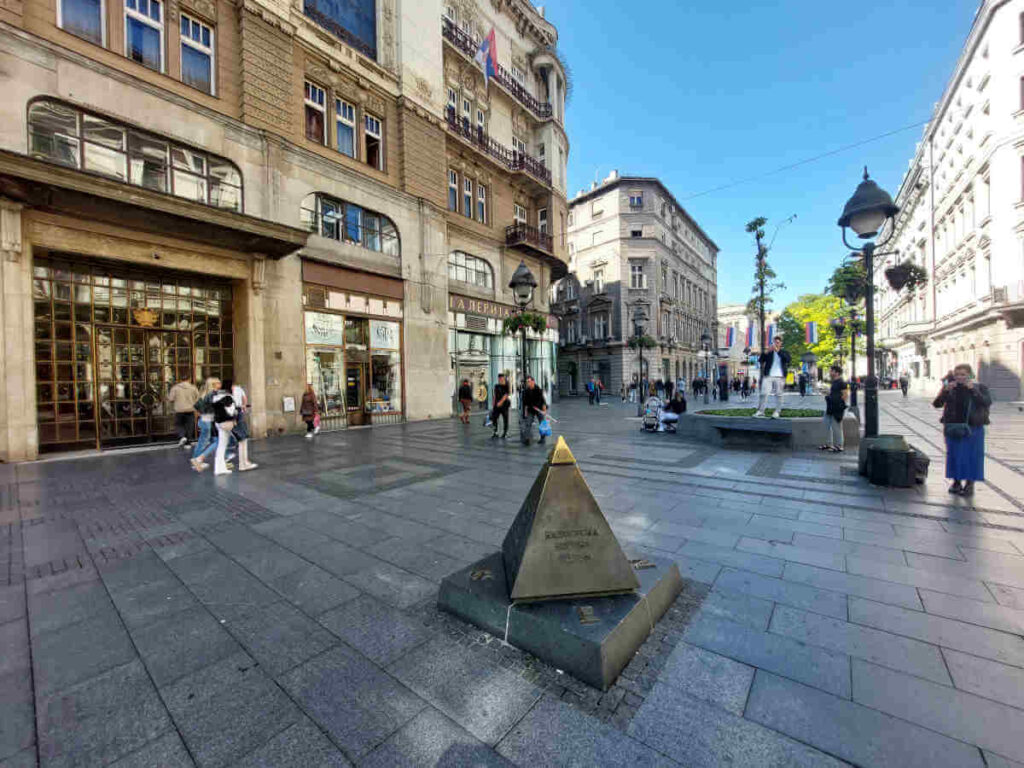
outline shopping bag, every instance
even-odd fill
[[[315,429],[319,429],[321,425],[320,413],[315,413],[313,419],[313,424]]]
[[[550,420],[546,418],[540,420],[538,427],[538,431],[540,436],[549,436],[552,434],[552,430]]]

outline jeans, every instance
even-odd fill
[[[764,413],[766,402],[769,396],[773,396],[776,404],[775,410],[781,410],[782,406],[782,395],[784,387],[784,379],[781,377],[776,377],[768,376],[763,379],[758,401],[758,412]]]
[[[503,422],[503,435],[507,434],[508,430],[509,414],[509,407],[495,408],[491,416],[494,433],[497,434],[498,430],[498,425],[499,417]]]
[[[840,448],[844,448],[844,438],[842,421],[836,421],[832,415],[826,413],[823,418],[823,422],[826,431],[825,438],[825,444],[833,447]]]
[[[525,443],[532,439],[533,424],[535,420],[539,422],[541,416],[532,410],[528,410],[525,416],[520,415],[520,439]]]
[[[195,445],[193,452],[193,459],[202,457],[205,458],[215,447],[215,436],[213,433],[213,422],[204,420],[200,420],[199,425],[199,437]]]

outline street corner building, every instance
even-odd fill
[[[876,266],[878,364],[884,375],[908,374],[913,387],[933,394],[942,378],[958,363],[969,363],[997,400],[1012,401],[1024,399],[1024,0],[983,0],[956,65],[911,160],[895,200],[901,211],[887,228],[893,229],[883,262]],[[885,271],[910,264],[922,269],[928,280],[909,287],[894,288]]]
[[[257,438],[299,430],[298,406],[307,382],[317,391],[324,429],[449,417],[459,374],[491,384],[498,370],[519,371],[516,347],[500,331],[514,303],[507,281],[522,260],[540,283],[530,310],[548,313],[548,287],[565,273],[567,135],[564,128],[567,82],[554,27],[526,0],[396,3],[392,0],[303,0],[289,4],[247,0],[15,0],[0,4],[0,338],[0,461],[30,460],[46,453],[166,441],[174,431],[167,391],[177,379],[232,378],[247,389]],[[553,382],[558,325],[552,321],[547,332],[531,336],[527,353]]]
[[[581,394],[592,377],[601,382],[609,394],[641,378],[674,382],[683,376],[688,381],[703,374],[707,363],[700,339],[706,330],[714,339],[717,333],[717,246],[657,178],[624,176],[613,170],[605,180],[579,192],[570,202],[568,233],[569,274],[552,288],[552,310],[559,318],[558,389],[563,395]],[[638,351],[629,345],[636,332],[633,316],[640,306],[648,319],[642,334],[655,344],[643,350],[643,372]]]

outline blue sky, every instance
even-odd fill
[[[700,196],[693,195],[928,119],[953,69],[978,7],[978,0],[866,0],[844,5],[818,0],[641,3],[616,0],[558,0],[546,3],[546,16],[559,28],[560,46],[572,71],[574,91],[568,110],[570,195],[616,168],[623,174],[658,176],[719,246],[719,303],[747,301],[750,291],[754,246],[743,227],[752,217],[767,216],[769,238],[778,222],[795,213],[798,219],[780,229],[770,261],[788,287],[778,295],[777,308],[803,293],[819,292],[845,253],[835,221],[858,182],[865,163],[876,180],[894,196],[923,129],[918,127],[828,158],[732,188]]]

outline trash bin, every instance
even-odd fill
[[[913,479],[916,484],[923,484],[927,478],[930,466],[930,458],[916,447],[911,444],[910,448],[913,454],[912,459],[912,465]]]
[[[884,438],[874,440],[867,446],[865,474],[872,484],[899,487],[912,487],[916,481],[916,460],[917,452],[900,436],[884,436]]]
[[[873,446],[877,445],[885,448],[905,451],[909,450],[909,446],[905,439],[902,435],[878,435],[880,436],[870,438],[866,437],[861,439],[858,454],[858,470],[860,475],[864,476],[868,476],[868,463],[869,449]]]

